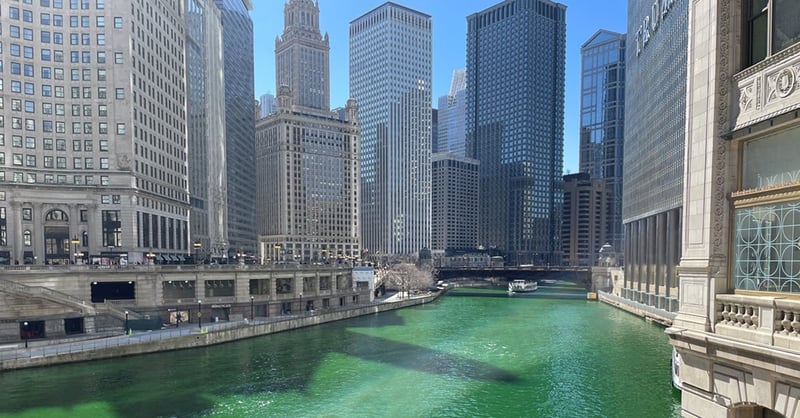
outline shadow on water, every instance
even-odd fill
[[[99,403],[104,405],[106,416],[125,417],[176,416],[195,415],[212,409],[218,396],[243,395],[266,393],[305,392],[324,359],[330,354],[342,354],[395,367],[444,376],[490,381],[513,383],[520,380],[515,374],[488,364],[443,351],[351,331],[346,328],[395,326],[405,324],[403,319],[395,310],[371,316],[306,328],[299,332],[290,331],[217,346],[46,368],[25,370],[0,374],[0,386],[18,388],[11,398],[13,402],[0,404],[0,415],[20,413],[24,416],[84,416],[80,409]],[[62,411],[62,415],[43,413],[49,410]],[[50,385],[42,382],[54,379],[60,381]],[[59,387],[59,393],[53,393],[53,387]]]

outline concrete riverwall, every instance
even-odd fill
[[[436,293],[429,296],[391,302],[387,302],[327,313],[290,317],[282,320],[265,322],[256,321],[251,323],[242,322],[240,326],[233,326],[220,329],[206,328],[192,334],[146,342],[99,348],[91,350],[53,355],[17,358],[0,361],[0,370],[8,370],[47,366],[68,363],[120,357],[208,346],[285,331],[336,321],[424,304],[435,301],[441,293]]]
[[[670,312],[634,301],[626,299],[608,292],[598,291],[598,301],[614,306],[620,309],[644,318],[649,321],[653,321],[665,326],[671,326],[676,314],[672,312]]]

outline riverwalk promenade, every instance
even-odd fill
[[[72,338],[42,341],[38,340],[0,346],[0,370],[9,370],[102,359],[208,346],[300,328],[432,302],[442,293],[434,292],[404,298],[399,294],[393,294],[366,304],[352,305],[346,308],[322,310],[296,315],[286,315],[267,317],[256,317],[252,320],[247,319],[236,321],[214,322],[197,325],[186,323],[180,327],[173,327],[150,331],[135,331],[128,334],[108,334],[91,338]]]

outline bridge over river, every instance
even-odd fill
[[[451,280],[461,278],[499,278],[509,280],[521,279],[528,280],[556,280],[567,281],[583,285],[590,288],[591,280],[591,267],[548,266],[495,266],[491,267],[438,267],[433,270],[434,277],[438,280]]]

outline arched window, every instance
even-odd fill
[[[69,221],[69,219],[68,215],[64,212],[58,209],[55,209],[47,213],[45,220],[48,221]]]
[[[25,230],[23,233],[23,240],[24,246],[29,247],[32,245],[32,235],[30,230]]]
[[[82,231],[81,242],[82,240],[81,246],[86,247],[90,246],[89,245],[89,237],[88,232],[84,231],[83,233]]]

